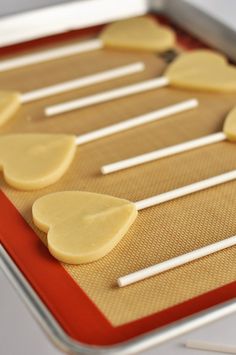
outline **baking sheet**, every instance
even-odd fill
[[[166,65],[162,59],[150,54],[109,50],[101,50],[0,74],[0,88],[19,90],[23,92],[65,80],[136,61],[143,60],[147,67],[143,73],[101,84],[25,105],[20,109],[15,118],[1,129],[1,133],[26,132],[58,132],[81,134],[193,97],[197,97],[200,102],[200,108],[79,147],[74,160],[69,170],[59,182],[43,190],[31,192],[17,191],[7,186],[1,176],[0,187],[39,236],[45,241],[45,235],[39,232],[32,224],[31,209],[32,203],[39,197],[51,192],[66,190],[81,190],[105,193],[135,201],[231,170],[236,168],[235,153],[236,146],[232,143],[224,142],[104,177],[100,175],[99,168],[104,164],[216,132],[220,130],[227,113],[235,103],[235,94],[209,94],[168,88],[156,90],[84,109],[52,118],[44,118],[43,109],[46,105],[90,94],[157,76],[162,73]],[[234,195],[236,191],[236,181],[221,186],[141,211],[135,223],[125,237],[111,253],[97,262],[80,266],[62,265],[76,282],[80,286],[113,326],[119,326],[166,309],[209,291],[234,281],[236,276],[235,260],[236,250],[232,248],[181,267],[123,289],[118,289],[115,282],[118,277],[222,239],[235,234],[236,228]]]

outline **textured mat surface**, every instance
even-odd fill
[[[31,209],[32,203],[39,197],[54,191],[71,190],[83,190],[104,193],[135,201],[213,176],[236,168],[236,144],[224,142],[104,177],[98,172],[101,165],[219,131],[222,127],[225,116],[235,103],[235,94],[206,94],[169,88],[155,90],[51,118],[44,118],[42,109],[47,105],[79,97],[157,76],[163,72],[165,65],[162,60],[154,55],[106,50],[93,52],[0,74],[0,85],[2,89],[17,89],[23,92],[65,80],[136,61],[143,60],[147,66],[145,72],[128,77],[61,95],[23,106],[14,119],[1,129],[1,133],[18,132],[57,132],[80,134],[148,112],[196,96],[200,102],[200,108],[187,112],[79,147],[75,158],[69,170],[59,182],[48,188],[39,191],[27,192],[17,191],[7,186],[1,175],[0,184],[2,189],[39,236],[46,242],[45,235],[41,234],[32,224]],[[140,212],[136,222],[118,246],[108,255],[99,261],[91,264],[80,266],[63,265],[73,278],[106,316],[113,325],[117,326],[157,312],[233,281],[236,279],[236,270],[235,266],[236,248],[229,249],[123,289],[116,288],[116,279],[123,275],[236,234],[236,181],[201,192]]]

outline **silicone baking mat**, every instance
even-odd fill
[[[53,259],[39,240],[39,236],[46,244],[46,236],[33,226],[31,212],[32,203],[39,197],[51,192],[67,190],[82,190],[108,194],[135,201],[213,176],[236,168],[236,145],[227,142],[216,144],[104,177],[98,172],[101,165],[219,131],[228,112],[235,104],[235,94],[212,94],[168,88],[159,89],[72,112],[51,118],[44,117],[43,108],[51,104],[87,95],[162,75],[166,65],[162,58],[151,54],[106,49],[82,54],[0,74],[0,85],[2,89],[13,89],[23,92],[136,61],[143,61],[147,67],[144,72],[25,105],[20,109],[15,118],[1,129],[1,133],[36,132],[73,133],[77,135],[194,97],[199,99],[199,108],[147,125],[78,147],[75,158],[68,171],[59,182],[43,190],[28,192],[18,191],[7,186],[1,175],[0,184],[2,192],[0,200],[2,217],[0,224],[2,242],[46,304],[68,333],[77,339],[91,343],[112,343],[126,339],[227,299],[236,294],[235,286],[236,272],[235,264],[236,248],[231,248],[125,288],[120,289],[115,285],[118,277],[236,234],[236,206],[235,202],[236,182],[232,182],[142,211],[131,229],[115,249],[104,258],[94,263],[79,266],[61,265]],[[95,331],[92,336],[86,329],[92,322]],[[196,43],[187,38],[188,44]],[[76,316],[81,324],[78,328]]]

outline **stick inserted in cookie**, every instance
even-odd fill
[[[111,90],[93,95],[74,100],[51,106],[47,107],[45,111],[46,116],[52,116],[63,113],[82,108],[116,99],[151,90],[165,86],[169,83],[167,78],[161,77],[162,78],[157,78],[142,82]]]
[[[108,70],[94,74],[86,76],[73,80],[42,88],[28,92],[22,93],[15,91],[0,91],[0,108],[1,110],[0,125],[4,123],[10,119],[19,108],[23,104],[27,103],[55,95],[65,93],[65,92],[85,87],[99,83],[134,74],[143,71],[145,67],[143,62],[139,62],[134,63],[119,67]]]
[[[153,161],[172,156],[181,153],[212,144],[227,140],[236,142],[236,107],[234,107],[229,113],[226,118],[224,124],[222,132],[215,133],[210,135],[193,140],[178,144],[137,156],[122,161],[118,161],[114,163],[105,165],[106,166],[101,167],[101,171],[103,174],[107,174],[122,170],[143,164]]]
[[[39,52],[16,57],[17,58],[8,59],[1,61],[0,66],[0,71],[6,71],[30,65],[36,64],[61,58],[85,52],[94,50],[101,49],[103,45],[99,39],[95,39],[86,41],[79,43],[73,44]]]
[[[138,211],[179,197],[236,179],[236,170],[205,180],[134,203],[130,201],[107,195],[81,191],[66,191],[48,194],[35,201],[32,210],[34,222],[38,228],[47,234],[48,247],[51,254],[59,260],[71,264],[82,264],[98,260],[109,253],[119,242],[126,234],[138,216]],[[121,277],[118,281],[119,286],[124,286],[167,270],[236,244],[236,236],[229,239],[178,257],[162,263],[137,272],[134,274]]]
[[[195,99],[191,99],[150,112],[140,116],[134,117],[128,120],[77,136],[68,134],[45,134],[35,133],[2,135],[0,138],[0,156],[2,163],[2,168],[6,181],[13,187],[25,190],[38,189],[52,184],[60,179],[67,170],[76,152],[76,146],[84,144],[139,126],[162,119],[169,116],[197,107],[199,102]],[[9,161],[13,164],[14,176],[13,178],[12,173],[9,177],[7,171],[11,171]],[[24,160],[24,164],[15,164],[22,159]],[[12,150],[16,153],[11,154]],[[8,166],[8,170],[4,167]]]
[[[142,280],[187,263],[218,251],[229,247],[236,244],[236,235],[227,239],[196,250],[194,251],[177,257],[166,261],[162,263],[151,266],[142,270],[140,270],[128,275],[120,277],[117,282],[120,287],[123,287]],[[169,191],[156,196],[151,197],[134,203],[138,211],[146,208],[158,205],[162,203],[194,193],[200,191],[225,183],[236,179],[236,170],[235,170],[204,180]]]
[[[167,69],[161,77],[147,80],[142,82],[99,93],[94,95],[88,96],[47,107],[45,111],[46,116],[51,116],[82,108],[116,99],[164,87],[169,85],[178,88],[193,89],[202,91],[225,92],[232,92],[236,91],[236,69],[232,66],[228,65],[226,58],[215,52],[207,50],[196,50],[181,55],[169,65]]]
[[[60,94],[77,89],[104,82],[129,75],[131,75],[142,71],[146,68],[143,62],[137,62],[130,64],[126,65],[107,70],[90,75],[68,81],[57,84],[39,89],[28,92],[21,95],[21,102],[24,103],[30,102],[55,95]]]
[[[105,165],[101,167],[101,171],[104,175],[112,173],[129,168],[143,164],[177,154],[209,144],[220,142],[226,139],[225,134],[220,132],[210,136],[204,137],[191,141],[186,142],[173,146],[168,147],[137,156],[113,163]]]
[[[128,120],[93,131],[76,137],[76,142],[77,145],[83,144],[105,137],[136,127],[162,119],[197,107],[199,102],[195,99],[191,99],[172,105],[150,112],[143,115],[132,118]]]

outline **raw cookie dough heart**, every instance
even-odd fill
[[[133,18],[113,23],[107,26],[101,33],[100,38],[103,42],[105,47],[121,48],[137,50],[142,50],[156,52],[162,52],[167,50],[173,48],[175,41],[175,37],[174,32],[165,26],[160,25],[153,19],[149,17],[141,17],[137,18]]]
[[[201,90],[206,90],[218,92],[229,92],[236,91],[236,68],[228,64],[226,58],[219,54],[208,50],[198,50],[187,53],[181,54],[173,63],[169,65],[164,75],[169,79],[171,85],[183,88],[187,88]]]
[[[223,131],[227,137],[228,140],[232,141],[236,141],[236,106],[235,108],[231,110],[226,119],[224,123],[223,130]]]
[[[38,134],[14,134],[10,135],[0,136],[0,168],[3,172],[5,179],[9,185],[18,189],[29,190],[42,188],[56,182],[65,172],[68,168],[74,156],[76,148],[75,140],[75,136],[69,135]]]
[[[44,196],[36,201],[33,206],[32,211],[34,223],[39,229],[47,234],[48,247],[51,254],[60,261],[71,264],[77,264],[88,263],[100,259],[111,251],[118,243],[126,233],[136,218],[137,212],[135,205],[127,200],[116,198],[111,196],[87,192],[71,191],[54,193]]]
[[[20,94],[17,92],[0,91],[0,126],[2,125],[6,122],[13,116],[20,106]]]

